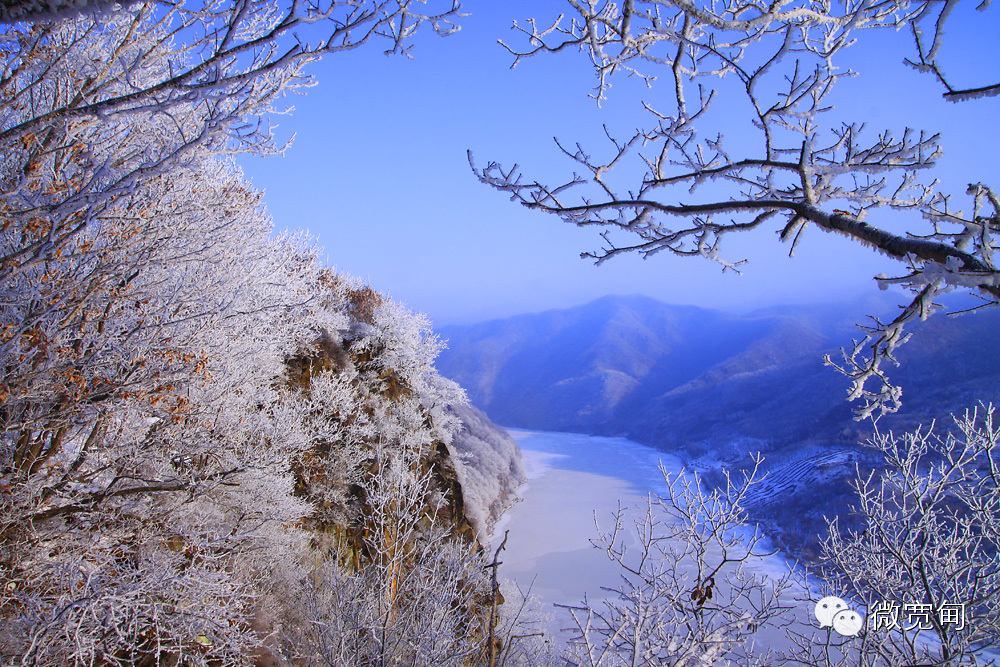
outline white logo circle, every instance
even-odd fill
[[[832,626],[832,622],[835,615],[841,611],[847,609],[846,602],[840,598],[835,596],[828,596],[821,599],[815,606],[814,613],[820,624],[820,627],[827,627]]]
[[[843,609],[836,614],[831,622],[834,630],[841,635],[847,637],[852,637],[857,635],[863,627],[863,620],[859,613],[849,609]]]
[[[827,596],[818,601],[814,608],[814,614],[822,627],[830,627],[839,634],[846,637],[854,637],[864,628],[864,620],[861,614],[848,608],[847,603],[841,598],[834,596]]]

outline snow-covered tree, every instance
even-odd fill
[[[784,625],[783,616],[788,611],[793,587],[801,583],[793,569],[774,578],[755,571],[769,554],[764,536],[750,526],[741,502],[758,479],[756,468],[739,480],[727,478],[726,488],[705,492],[697,475],[671,475],[661,470],[668,486],[664,497],[651,495],[645,508],[618,509],[612,529],[603,532],[594,543],[619,567],[621,584],[605,590],[606,599],[566,607],[572,618],[569,664],[590,667],[616,667],[624,665],[657,665],[685,667],[719,664],[769,664],[773,657],[769,645],[755,639]]]
[[[335,559],[327,559],[312,567],[302,567],[298,580],[282,590],[291,601],[286,617],[288,653],[306,665],[340,666],[369,664],[468,665],[483,649],[484,570],[467,543],[452,539],[449,522],[436,512],[446,508],[430,470],[422,471],[418,450],[402,450],[377,444],[372,453],[372,467],[357,485],[366,509],[359,521],[360,536],[355,547],[364,553],[351,568],[340,567]]]
[[[787,665],[791,667],[898,667],[902,665],[950,666],[994,663],[1000,630],[997,600],[1000,595],[1000,545],[997,453],[1000,440],[993,405],[983,405],[942,425],[932,425],[903,434],[877,433],[867,444],[884,457],[884,469],[857,475],[851,528],[842,531],[835,516],[823,545],[823,566],[810,573],[797,564],[783,574],[764,562],[766,541],[749,524],[741,505],[757,480],[755,470],[709,493],[687,475],[667,476],[668,490],[664,497],[651,496],[647,507],[618,510],[613,527],[593,542],[618,565],[621,583],[576,606],[566,606],[574,633],[567,662],[590,667],[624,665]],[[818,627],[813,605],[828,593],[842,598],[858,615],[857,635],[844,635],[828,625]]]
[[[456,455],[456,462],[462,483],[466,514],[484,543],[490,527],[513,502],[516,497],[516,489],[527,480],[519,446],[506,431],[492,423],[485,414],[470,405],[464,405],[456,403],[449,408],[461,422],[461,428],[454,436],[451,446]]]
[[[389,51],[404,52],[419,26],[426,24],[443,34],[454,30],[458,6],[449,3],[437,14],[417,12],[428,5],[417,0],[392,3],[332,0],[328,2],[293,3],[286,9],[276,2],[148,3],[93,16],[55,22],[19,23],[8,26],[0,37],[3,71],[0,81],[0,147],[5,157],[0,176],[0,213],[7,238],[0,262],[0,290],[22,273],[77,249],[84,231],[100,227],[107,208],[168,172],[213,155],[281,152],[273,137],[270,114],[282,112],[281,96],[311,85],[303,68],[323,55],[352,49],[378,39],[388,40]],[[16,336],[33,326],[30,319],[23,322]],[[317,41],[310,45],[304,31]]]
[[[283,360],[308,332],[306,304],[313,254],[295,239],[270,238],[271,225],[253,193],[230,165],[212,161],[164,175],[106,206],[99,225],[83,230],[59,257],[15,274],[4,305],[3,474],[4,577],[9,581],[5,647],[30,664],[130,662],[140,655],[203,653],[210,657],[246,655],[250,607],[246,592],[277,555],[277,542],[296,540],[280,527],[308,511],[291,494],[290,457],[309,443],[293,394],[276,382],[284,372]]]
[[[553,20],[516,25],[526,43],[508,47],[516,61],[549,51],[585,51],[598,76],[593,98],[604,99],[614,74],[638,77],[668,94],[668,102],[647,103],[651,126],[632,132],[606,127],[609,144],[606,152],[560,143],[559,148],[580,170],[571,179],[549,183],[492,162],[477,171],[479,179],[529,208],[553,214],[572,225],[605,227],[603,249],[583,255],[599,262],[633,251],[647,257],[661,252],[707,258],[734,272],[743,261],[725,254],[727,237],[773,231],[794,250],[809,226],[846,237],[901,263],[900,276],[877,276],[882,286],[903,285],[915,294],[910,304],[890,322],[875,321],[837,364],[852,380],[850,398],[860,400],[859,416],[898,408],[901,393],[885,374],[896,346],[907,338],[903,325],[931,314],[934,296],[954,288],[975,292],[990,306],[1000,301],[1000,275],[993,256],[993,236],[1000,226],[1000,196],[986,183],[971,183],[965,193],[940,191],[937,182],[920,176],[941,156],[940,134],[907,128],[870,132],[863,120],[839,118],[832,105],[833,92],[851,72],[838,66],[845,51],[857,42],[878,38],[880,27],[910,30],[915,46],[907,61],[919,70],[935,75],[946,88],[945,97],[956,102],[1000,94],[1000,86],[989,84],[963,89],[954,86],[941,61],[945,24],[958,3],[929,1],[845,2],[714,0],[626,0],[619,2],[570,0],[566,13]],[[750,140],[726,141],[720,123],[720,108],[741,110]],[[985,21],[996,9],[981,3]]]
[[[857,493],[856,512],[862,523],[856,530],[840,531],[835,518],[823,547],[829,579],[842,596],[867,609],[868,617],[864,631],[854,641],[816,641],[816,637],[802,634],[796,637],[800,650],[795,657],[801,664],[830,666],[844,663],[885,666],[903,664],[941,665],[986,664],[994,658],[1000,630],[997,602],[1000,597],[1000,482],[997,457],[1000,453],[1000,430],[994,420],[995,408],[988,404],[954,417],[952,424],[931,425],[905,434],[877,433],[869,444],[884,457],[888,472],[884,475],[859,475],[854,484]]]
[[[377,474],[384,469],[439,481],[457,423],[445,406],[464,400],[461,390],[432,371],[437,345],[425,321],[317,265],[316,251],[304,237],[276,235],[256,193],[227,159],[230,153],[275,151],[265,116],[282,93],[309,84],[301,68],[316,57],[383,38],[400,51],[421,23],[447,33],[458,7],[449,3],[438,17],[413,13],[418,3],[334,2],[291,6],[254,2],[217,5],[150,4],[56,22],[10,25],[0,37],[3,55],[0,188],[0,362],[0,655],[23,665],[249,664],[279,608],[265,609],[279,570],[312,555],[326,558],[308,524],[324,498],[343,499],[350,486],[328,478],[323,495],[302,493],[304,461],[323,453],[325,468],[350,481],[369,485],[372,498],[392,487]],[[407,498],[398,520],[421,528],[428,502],[461,492],[457,486]],[[331,366],[303,385],[297,360],[316,347],[330,351]],[[453,545],[455,571],[477,567],[469,541],[453,539],[455,518],[438,529]],[[374,474],[358,469],[376,442],[385,452]],[[309,28],[322,37],[315,48],[293,37],[293,30]],[[401,580],[412,563],[389,559]],[[449,595],[425,578],[426,595]],[[410,472],[412,461],[439,468]]]
[[[32,21],[53,20],[80,15],[89,11],[106,11],[113,8],[118,4],[116,0],[9,0],[0,7],[0,22],[9,23],[19,21]]]
[[[490,594],[486,586],[480,545],[490,524],[477,523],[476,496],[468,493],[470,466],[459,457],[465,449],[458,442],[466,428],[482,434],[482,424],[462,424],[464,394],[455,384],[439,376],[431,363],[441,345],[421,317],[349,278],[325,273],[320,282],[328,305],[347,314],[348,322],[337,331],[326,331],[289,363],[292,383],[303,390],[313,441],[295,462],[297,494],[310,502],[311,511],[303,523],[311,533],[312,549],[300,554],[294,566],[283,571],[273,594],[281,618],[284,652],[307,665],[403,664],[475,665],[484,653]],[[491,468],[476,464],[473,475],[479,484]]]

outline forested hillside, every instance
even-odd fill
[[[273,50],[235,57],[267,28],[253,12],[200,13],[180,6],[161,13],[146,5],[116,11],[46,23],[8,25],[0,37],[6,68],[1,79],[0,274],[0,663],[41,666],[188,665],[468,664],[485,659],[496,622],[491,608],[497,596],[484,577],[482,543],[523,477],[517,444],[466,403],[462,388],[438,374],[433,364],[440,347],[425,318],[317,260],[319,249],[303,235],[277,233],[257,193],[227,155],[241,151],[268,152],[269,131],[245,123],[269,108],[276,95],[303,82],[299,69],[315,52],[270,62]],[[373,20],[386,27],[402,14],[358,14],[346,7],[342,28]],[[206,41],[184,47],[170,30],[199,27],[187,36]]]
[[[5,429],[2,487],[3,562],[3,653],[43,664],[132,664],[146,656],[242,662],[278,627],[261,619],[285,619],[286,634],[274,639],[276,654],[324,652],[331,638],[310,635],[318,612],[327,623],[331,609],[297,606],[318,575],[330,580],[319,596],[363,578],[361,593],[339,604],[339,640],[362,652],[398,653],[407,633],[419,636],[450,613],[455,624],[475,623],[451,607],[478,590],[475,551],[522,477],[516,444],[464,404],[462,389],[437,374],[432,364],[439,347],[425,320],[351,279],[318,266],[313,249],[297,239],[271,236],[271,223],[235,168],[208,160],[161,178],[153,192],[141,192],[104,213],[103,225],[63,246],[64,256],[7,276],[13,303],[5,306],[3,410]],[[437,628],[433,650],[475,652],[477,643],[454,628]],[[366,631],[389,608],[396,616],[399,635],[378,643]]]
[[[694,459],[708,452],[730,458],[750,446],[768,453],[792,445],[855,443],[860,431],[844,398],[850,383],[822,361],[825,353],[836,359],[840,348],[858,336],[853,317],[860,306],[876,316],[893,311],[891,300],[776,309],[738,315],[685,306],[671,306],[646,297],[607,297],[581,306],[470,325],[443,327],[440,334],[449,342],[438,363],[441,372],[466,386],[471,401],[498,422],[510,426],[622,436]],[[934,316],[914,331],[914,345],[902,347],[897,355],[901,365],[895,372],[907,396],[901,411],[884,418],[896,428],[912,427],[943,411],[956,411],[976,401],[1000,399],[1000,346],[992,334],[1000,314],[990,311],[959,317]]]

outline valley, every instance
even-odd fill
[[[783,548],[809,561],[818,558],[818,537],[825,532],[827,517],[845,514],[853,493],[848,485],[859,470],[867,475],[879,463],[864,441],[872,435],[872,422],[855,421],[846,395],[849,379],[822,363],[825,353],[834,357],[858,335],[856,322],[862,312],[884,319],[897,309],[890,295],[869,302],[780,308],[737,314],[664,304],[646,296],[606,297],[578,307],[525,315],[473,325],[440,328],[448,344],[436,364],[443,374],[466,386],[471,402],[504,426],[627,438],[675,456],[712,487],[725,483],[723,472],[746,470],[759,452],[767,478],[752,495],[750,511]],[[1000,312],[988,311],[961,317],[936,315],[912,329],[914,341],[901,347],[891,376],[903,386],[903,408],[878,420],[879,430],[902,432],[936,420],[940,429],[949,427],[949,412],[958,414],[980,402],[1000,402],[1000,344],[992,333],[1000,323]]]

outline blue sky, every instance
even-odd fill
[[[586,56],[577,52],[531,58],[510,70],[511,59],[496,39],[515,39],[510,23],[532,16],[549,20],[562,10],[562,2],[468,0],[460,33],[443,39],[428,32],[419,35],[410,59],[383,56],[379,45],[329,57],[310,68],[318,84],[293,100],[294,113],[278,117],[278,136],[297,135],[284,157],[241,159],[246,174],[262,190],[277,228],[308,229],[325,249],[326,263],[360,277],[431,318],[436,325],[469,322],[582,303],[607,294],[641,293],[672,303],[741,310],[770,305],[862,298],[876,291],[872,275],[895,270],[893,264],[843,239],[815,230],[804,238],[793,259],[769,231],[730,245],[726,257],[751,260],[740,275],[724,273],[713,262],[662,255],[644,261],[637,256],[618,258],[597,268],[578,253],[599,248],[598,232],[568,226],[552,216],[526,210],[474,179],[465,154],[471,148],[479,162],[519,163],[528,176],[556,181],[572,172],[572,165],[558,154],[553,137],[599,149],[602,122],[625,133],[647,122],[638,99],[665,99],[655,86],[650,92],[633,80],[619,79],[601,109],[587,96],[595,81]],[[839,86],[838,113],[870,122],[871,129],[913,127],[943,132],[946,153],[936,173],[958,195],[974,180],[1000,185],[998,162],[1000,97],[958,106],[941,100],[935,83],[900,64],[910,52],[906,35],[881,31],[871,45],[861,45],[841,61],[863,75]],[[997,10],[958,16],[949,34],[948,57],[978,65],[965,71],[971,86],[999,79]]]

